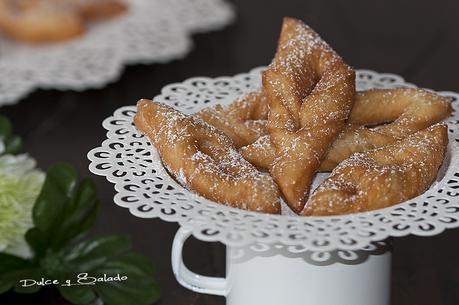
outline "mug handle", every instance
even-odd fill
[[[192,230],[186,227],[180,227],[175,236],[172,247],[172,254],[171,256],[173,273],[180,284],[186,288],[199,293],[209,294],[213,295],[226,296],[227,292],[227,283],[226,278],[210,277],[197,274],[189,270],[185,265],[183,261],[182,249],[185,242],[192,234]]]

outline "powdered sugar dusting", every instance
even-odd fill
[[[229,105],[223,106],[219,104],[203,109],[195,115],[209,124],[219,129],[232,139],[234,143],[238,148],[252,143],[261,136],[267,134],[267,127],[268,104],[265,95],[260,91],[256,91],[247,94],[239,98],[234,102]]]
[[[307,204],[304,213],[306,215],[318,215],[341,214],[371,210],[389,206],[419,195],[427,189],[435,178],[444,158],[445,151],[448,140],[447,136],[446,125],[438,124],[418,132],[396,143],[368,151],[354,154],[349,158],[343,161],[332,173],[314,192]]]
[[[344,127],[344,123],[348,116],[352,106],[355,89],[355,78],[354,71],[310,28],[300,21],[290,18],[285,18],[276,56],[263,75],[263,88],[269,97],[270,109],[268,120],[268,126],[271,142],[275,148],[276,154],[271,166],[270,171],[291,207],[297,210],[301,209],[308,194],[314,173],[318,168],[328,148]]]
[[[139,103],[135,121],[137,128],[150,137],[157,149],[163,162],[178,181],[191,189],[212,200],[240,208],[271,213],[280,213],[280,208],[277,187],[270,176],[260,172],[247,161],[238,153],[231,140],[222,132],[195,116],[188,116],[162,104],[144,100]]]

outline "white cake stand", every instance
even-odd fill
[[[437,235],[446,229],[459,227],[459,172],[458,167],[459,117],[458,112],[459,94],[451,92],[437,92],[452,99],[453,113],[447,120],[450,140],[446,158],[435,183],[422,195],[392,207],[370,212],[331,217],[303,217],[284,215],[268,215],[230,208],[210,201],[183,188],[165,170],[154,147],[133,126],[132,120],[136,110],[135,106],[122,107],[102,123],[107,130],[107,138],[100,147],[89,151],[90,169],[95,174],[104,176],[115,185],[117,193],[114,199],[115,203],[128,209],[133,215],[144,218],[160,218],[166,221],[178,222],[181,226],[174,240],[172,254],[172,266],[177,279],[183,286],[198,292],[227,296],[227,305],[388,305],[390,297],[390,267],[391,259],[390,238],[409,235],[428,236]],[[202,77],[189,79],[182,83],[167,85],[155,100],[171,105],[186,113],[193,113],[207,106],[217,103],[228,104],[238,96],[260,87],[260,73],[262,67],[245,74],[211,79]],[[221,242],[227,246],[227,274],[225,278],[214,278],[198,275],[187,269],[182,260],[182,247],[187,238],[192,235],[201,240],[211,242]],[[366,70],[357,70],[357,86],[360,90],[374,88],[414,87],[398,76],[391,74],[381,74]]]

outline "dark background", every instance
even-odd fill
[[[90,175],[96,180],[102,207],[94,234],[125,233],[130,235],[137,250],[151,257],[157,269],[156,277],[162,288],[161,305],[224,304],[223,298],[195,294],[179,286],[172,274],[170,262],[171,243],[178,225],[154,219],[148,220],[133,217],[128,211],[113,204],[114,189],[112,184],[89,173],[86,153],[104,140],[105,132],[101,125],[101,121],[122,105],[133,105],[140,98],[150,98],[159,93],[161,87],[172,82],[179,82],[193,76],[213,76],[230,75],[247,71],[254,67],[269,63],[274,51],[282,17],[287,15],[301,18],[315,29],[354,67],[399,74],[417,85],[438,90],[459,91],[459,63],[457,59],[459,52],[459,1],[397,1],[339,0],[335,1],[289,0],[278,1],[256,0],[232,0],[239,16],[235,23],[222,31],[195,36],[195,49],[185,59],[162,65],[130,66],[118,81],[101,90],[90,90],[82,92],[37,91],[16,105],[2,108],[1,112],[11,119],[17,132],[24,137],[26,151],[38,160],[38,164],[45,169],[54,162],[65,161],[73,163],[82,175]],[[395,240],[393,267],[393,305],[459,305],[459,230],[452,230],[432,238],[407,237]],[[192,240],[185,248],[185,260],[193,270],[210,275],[224,275],[224,246],[216,244],[208,244]],[[9,294],[0,298],[0,304],[38,303],[34,299]]]

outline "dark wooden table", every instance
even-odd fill
[[[100,122],[120,106],[133,104],[140,98],[152,98],[166,84],[180,81],[193,76],[215,76],[236,74],[270,62],[274,51],[282,17],[287,15],[299,17],[314,28],[354,67],[399,74],[419,86],[442,90],[459,91],[459,0],[370,1],[328,0],[324,1],[302,0],[269,1],[265,0],[233,0],[239,16],[235,24],[222,31],[195,36],[195,49],[186,59],[162,65],[128,67],[120,79],[104,89],[81,92],[36,91],[17,105],[2,108],[1,112],[11,118],[17,132],[24,137],[26,150],[37,159],[41,167],[45,168],[57,161],[68,161],[75,165],[82,175],[89,175],[86,154],[90,149],[100,144],[106,136]],[[433,238],[406,237],[395,240],[393,267],[393,305],[459,305],[459,230],[452,230]],[[101,178],[95,176],[103,205],[94,234],[125,233],[130,235],[137,250],[151,257],[157,269],[156,277],[162,287],[161,305],[211,305],[224,304],[224,298],[196,294],[181,287],[174,279],[170,263],[171,242],[178,225],[157,220],[139,219],[113,204],[113,185]],[[185,246],[186,261],[193,270],[209,275],[224,275],[224,246],[216,244],[207,244],[194,240]],[[0,297],[0,304],[20,304],[21,298],[9,295]]]

